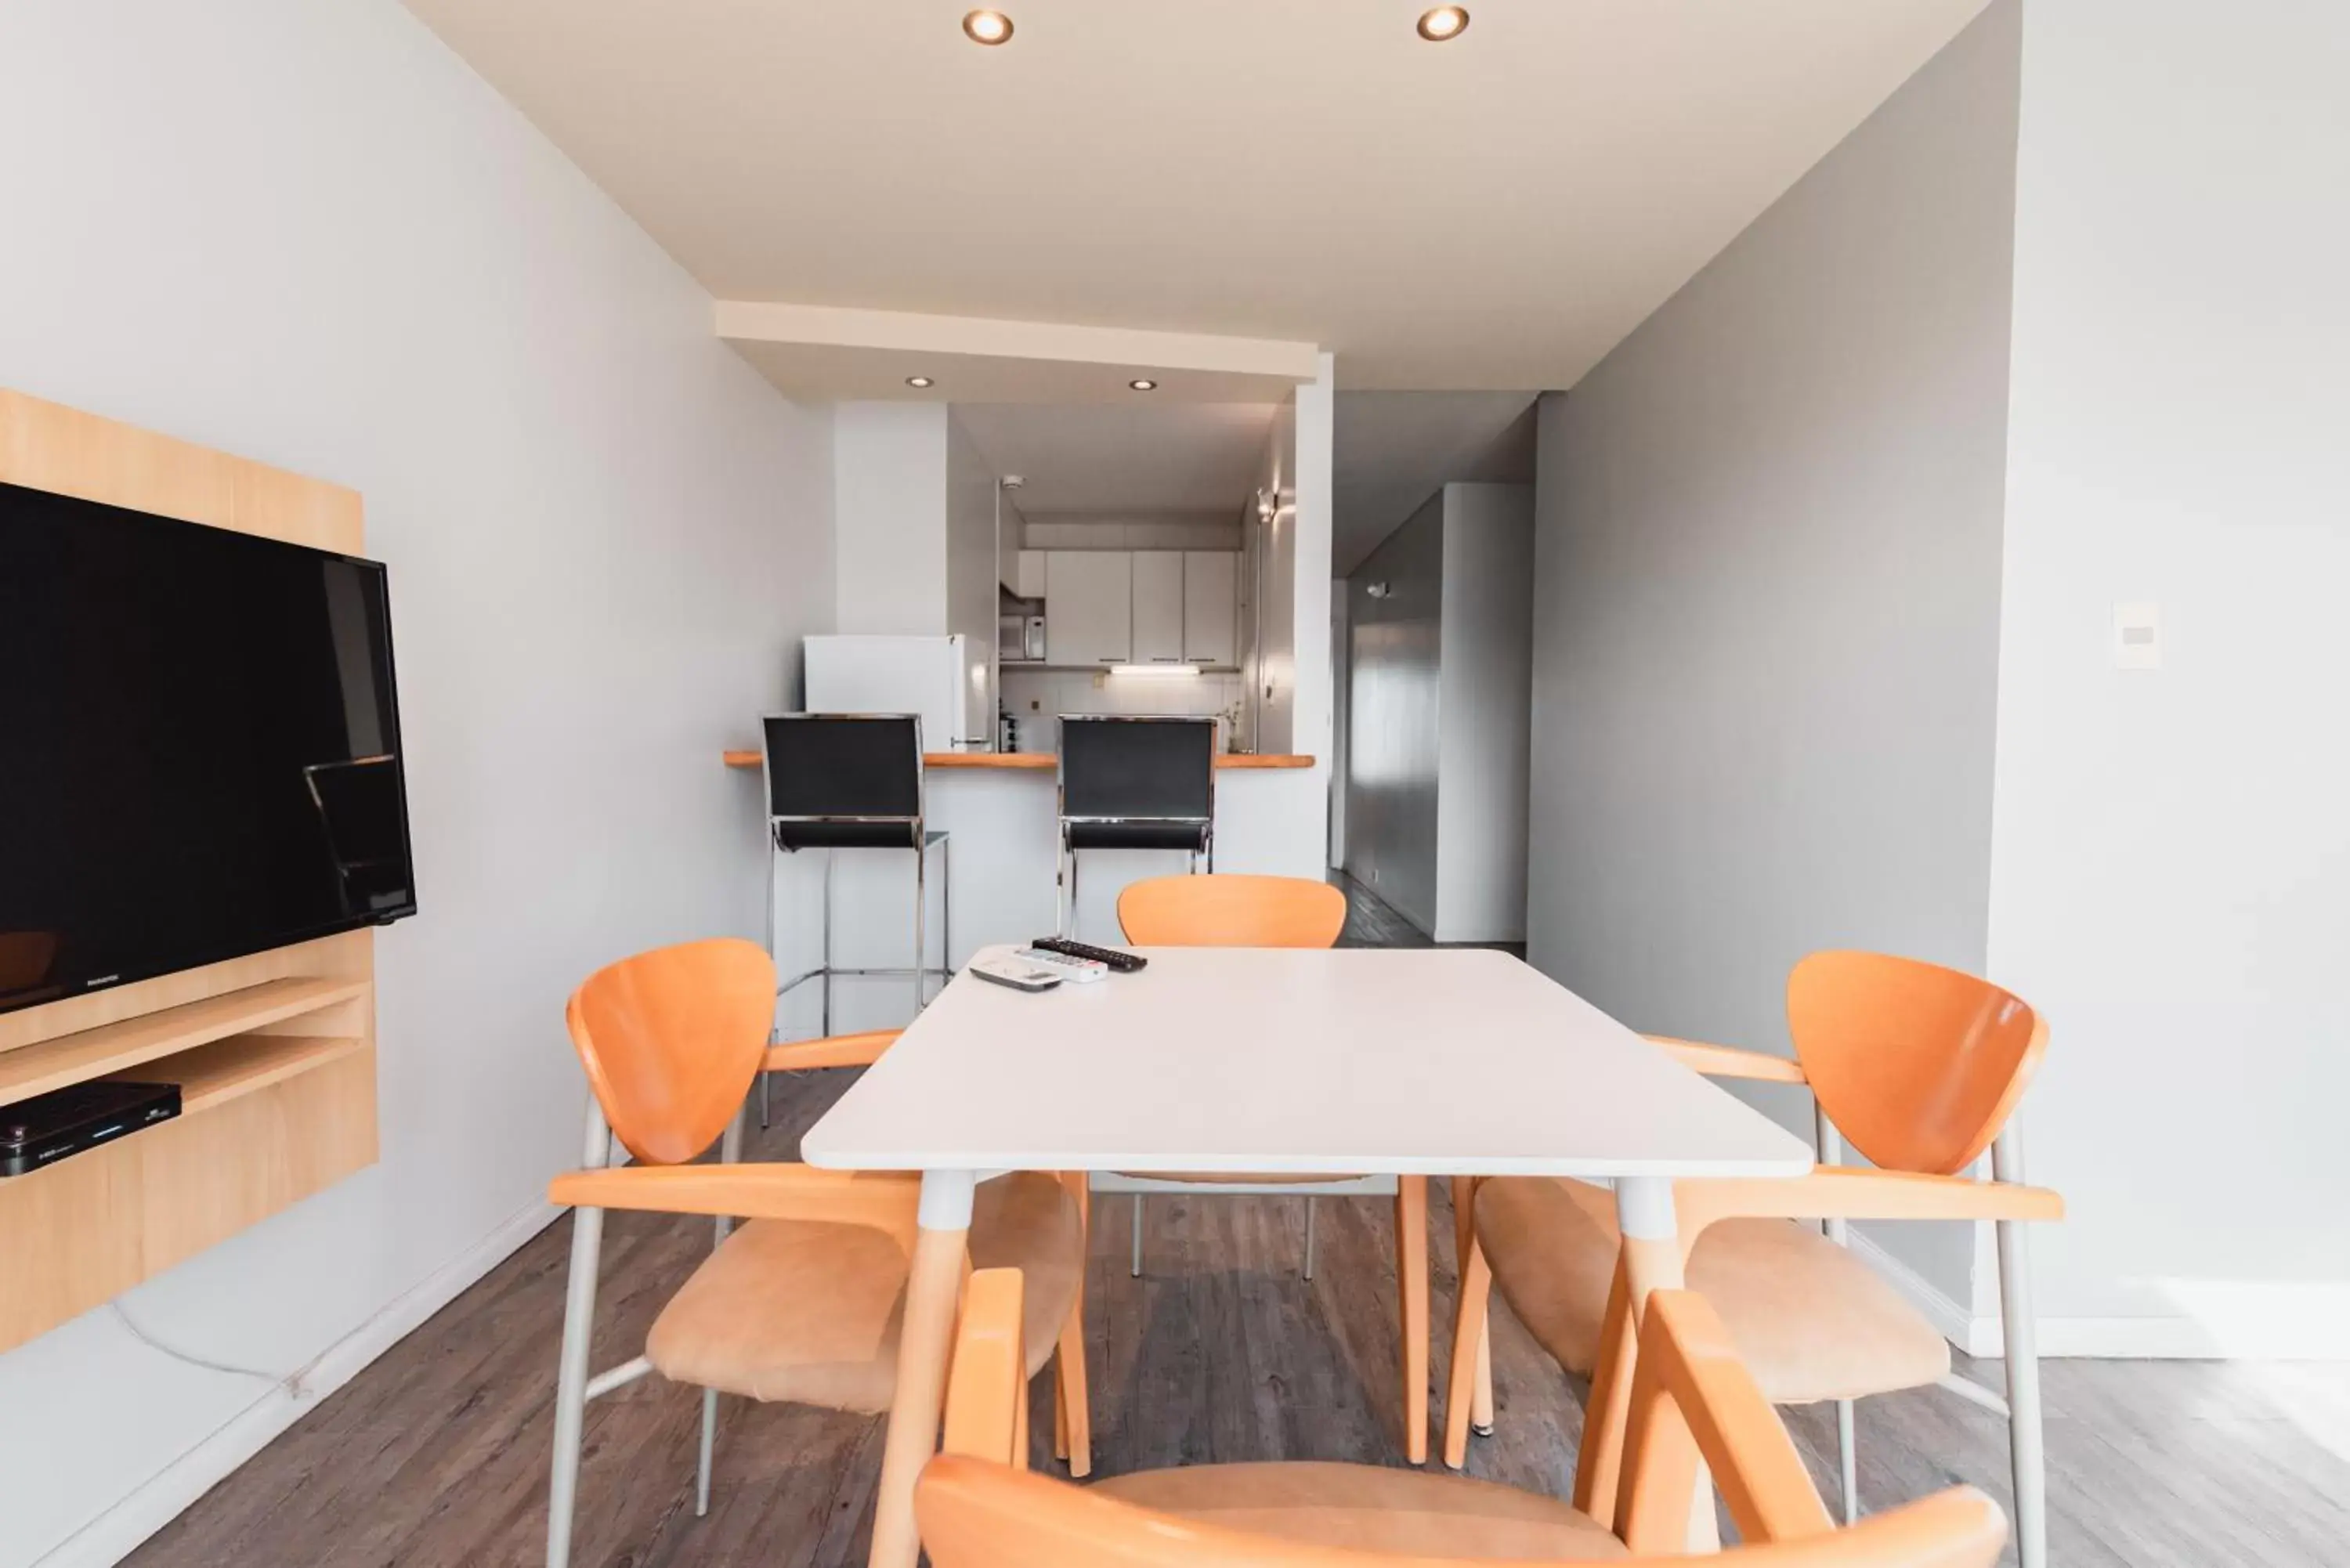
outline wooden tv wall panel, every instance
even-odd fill
[[[180,1117],[0,1185],[0,1352],[28,1340],[377,1160],[372,932],[359,930],[0,1015],[0,1106],[86,1079],[121,1075],[182,1085]],[[362,503],[356,493],[0,389],[0,481],[354,555],[363,548]]]

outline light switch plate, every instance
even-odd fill
[[[2116,668],[2129,670],[2150,670],[2161,669],[2162,650],[2160,605],[2152,602],[2117,603],[2114,609],[2113,652]]]

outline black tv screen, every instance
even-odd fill
[[[416,912],[385,571],[376,562],[0,483],[0,1012],[402,917]]]

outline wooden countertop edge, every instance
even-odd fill
[[[1053,753],[925,753],[925,766],[935,768],[985,768],[1035,771],[1054,771],[1057,759]],[[1310,755],[1286,754],[1226,754],[1218,755],[1213,765],[1220,770],[1310,769],[1315,760]],[[754,769],[762,765],[762,753],[754,750],[729,750],[723,754],[727,767]]]
[[[1305,754],[1251,754],[1225,753],[1216,756],[1214,767],[1224,770],[1270,770],[1311,768],[1315,763],[1315,757]]]

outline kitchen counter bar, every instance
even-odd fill
[[[926,767],[971,769],[975,768],[1051,771],[1056,767],[1056,754],[1037,753],[929,753],[923,758]],[[1220,770],[1281,769],[1312,768],[1315,760],[1311,755],[1226,753],[1217,755],[1213,765]],[[728,767],[755,769],[762,765],[762,753],[755,750],[727,750],[723,756]]]
[[[951,937],[948,961],[960,967],[979,946],[1031,940],[1055,930],[1060,902],[1056,757],[1051,753],[957,753],[929,754],[924,794],[927,828],[950,834],[945,857],[934,857],[927,889],[932,963],[942,937]],[[822,962],[827,886],[830,886],[832,961],[847,969],[910,963],[914,867],[904,851],[842,850],[776,855],[775,927],[780,968],[790,976]],[[1323,826],[1327,777],[1314,757],[1288,755],[1227,755],[1217,757],[1213,869],[1321,878],[1327,864]],[[1189,857],[1167,851],[1099,850],[1083,854],[1075,933],[1087,940],[1115,945],[1122,939],[1114,907],[1120,889],[1136,878],[1183,873]],[[903,1024],[911,1012],[911,981],[896,977],[843,976],[836,983],[830,1029],[837,1033]],[[816,985],[811,981],[785,998],[779,1019],[787,1039],[812,1036],[823,1028]],[[760,752],[727,751],[728,770],[744,789],[742,807],[755,814]],[[754,855],[762,840],[752,828],[747,846]]]

